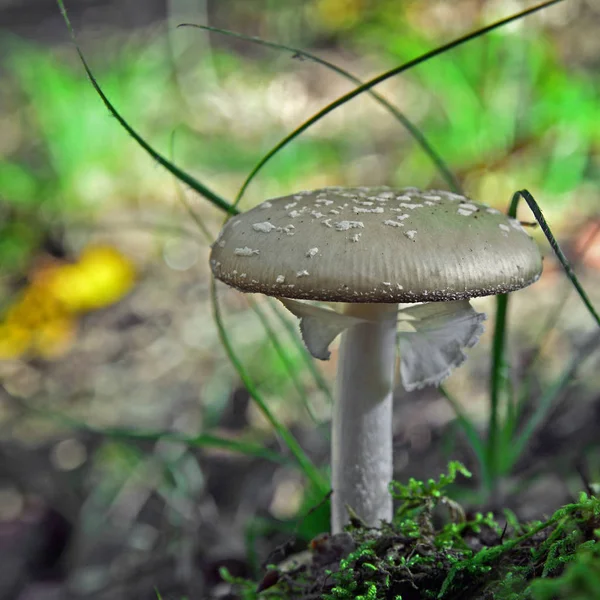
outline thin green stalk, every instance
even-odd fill
[[[234,350],[223,322],[216,290],[216,281],[212,277],[211,284],[211,296],[213,311],[213,315],[221,341],[230,361],[237,372],[242,382],[260,410],[295,458],[302,471],[315,487],[323,494],[328,493],[329,487],[325,479],[300,446],[297,441],[271,411],[249,375],[246,371]]]
[[[350,100],[367,91],[376,85],[390,78],[424,62],[503,26],[548,7],[563,1],[564,0],[549,0],[516,14],[496,22],[481,29],[454,40],[384,73],[370,80],[344,95],[328,105],[302,124],[270,150],[254,167],[242,185],[235,199],[234,206],[238,204],[250,183],[266,163],[279,151],[306,130],[325,116]]]
[[[490,412],[488,430],[488,438],[486,444],[486,461],[490,476],[491,487],[486,491],[493,496],[498,482],[499,470],[498,460],[499,448],[499,432],[500,424],[499,420],[500,400],[502,392],[506,387],[506,378],[507,367],[505,357],[506,335],[506,321],[508,306],[508,294],[496,296],[496,316],[492,350],[492,359],[490,377]]]
[[[461,187],[453,173],[416,125],[411,122],[402,112],[378,93],[372,90],[366,92],[376,101],[389,112],[401,123],[420,146],[436,167],[450,188],[457,193],[462,193]],[[228,30],[210,26],[187,23],[183,23],[178,26],[196,28],[244,40],[249,42],[278,50],[282,50],[292,53],[294,57],[300,57],[308,59],[329,69],[358,86],[364,84],[361,80],[349,72],[326,60],[304,50],[278,43],[270,42],[257,37],[249,36]]]

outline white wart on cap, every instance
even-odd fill
[[[256,292],[278,297],[343,302],[382,302],[389,303],[452,300],[510,292],[533,283],[541,275],[542,263],[538,248],[517,220],[508,218],[495,209],[448,191],[360,187],[356,188],[331,187],[288,196],[265,202],[228,222],[212,248],[211,265],[215,277],[244,292]]]

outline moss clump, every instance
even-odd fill
[[[322,535],[315,539],[302,560],[288,561],[286,566],[272,566],[261,592],[250,582],[235,581],[240,598],[247,600],[262,598],[344,600],[425,600],[429,599],[450,600],[581,600],[600,599],[600,499],[581,493],[578,502],[561,507],[548,521],[522,524],[508,511],[502,526],[489,514],[467,519],[461,507],[446,495],[446,488],[460,475],[471,476],[460,463],[452,462],[447,473],[436,480],[423,482],[412,479],[406,484],[393,483],[389,489],[399,505],[394,520],[380,529],[366,528],[356,518],[345,532],[334,536]],[[440,519],[440,509],[446,508],[448,518]]]

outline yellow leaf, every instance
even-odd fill
[[[134,283],[136,274],[132,263],[114,248],[106,246],[95,246],[85,250],[77,263],[57,267],[51,276],[50,287],[52,295],[60,301],[68,311],[78,313],[90,311],[105,307],[119,300],[130,291]]]
[[[18,300],[8,309],[0,326],[0,360],[17,358],[27,353],[46,358],[55,358],[69,349],[75,337],[77,325],[76,314],[105,307],[117,301],[130,291],[135,281],[135,270],[132,263],[115,249],[107,246],[95,246],[85,250],[76,264],[49,263],[37,272]]]

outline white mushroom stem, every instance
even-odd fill
[[[382,519],[390,521],[392,517],[392,500],[387,488],[393,472],[392,449],[392,401],[396,356],[397,304],[346,304],[344,314],[366,320],[346,330],[341,339],[332,427],[332,533],[339,533],[348,522],[347,504],[369,526],[379,526]]]
[[[485,314],[476,312],[466,300],[462,300],[414,305],[398,311],[398,304],[346,304],[343,315],[331,309],[280,297],[281,302],[299,319],[302,336],[308,350],[316,358],[327,360],[330,356],[329,345],[343,331],[338,367],[337,387],[332,426],[332,533],[338,533],[348,521],[347,504],[369,525],[377,527],[382,519],[391,521],[392,505],[387,486],[392,476],[392,395],[395,369],[397,328],[401,356],[400,373],[403,386],[407,391],[438,384],[466,359],[463,349],[474,346],[482,333]]]

